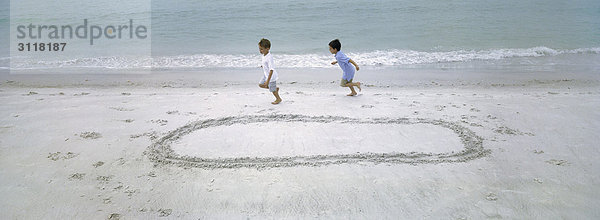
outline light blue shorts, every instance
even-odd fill
[[[268,85],[269,91],[271,92],[275,92],[277,88],[276,83],[276,81],[270,81]],[[263,77],[259,83],[260,84],[262,84],[266,82],[266,78],[264,75]]]

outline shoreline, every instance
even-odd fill
[[[364,67],[356,73],[355,80],[363,82],[368,87],[411,88],[434,88],[438,87],[461,88],[481,87],[485,88],[502,87],[527,87],[535,85],[542,86],[548,84],[568,85],[575,83],[581,86],[596,86],[600,84],[600,76],[596,73],[600,70],[600,66],[591,66],[573,68],[572,66],[554,66],[550,68],[538,67],[531,69],[520,70],[521,66],[509,68],[489,68],[495,65],[486,65],[475,68],[459,68],[432,66],[413,68],[390,68]],[[224,68],[220,69],[188,70],[172,70],[152,71],[133,74],[117,70],[116,73],[105,74],[91,73],[73,73],[69,72],[60,74],[52,73],[0,73],[0,87],[30,88],[74,88],[78,87],[101,88],[121,87],[142,88],[214,88],[232,86],[252,86],[258,83],[262,73],[259,68]],[[339,81],[341,74],[339,68],[277,68],[281,75],[279,85],[287,84],[324,85]]]

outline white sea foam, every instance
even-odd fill
[[[133,69],[148,69],[152,68],[163,69],[186,69],[209,68],[252,68],[260,66],[260,54],[246,55],[195,54],[195,55],[162,56],[154,57],[108,57],[80,58],[64,60],[36,60],[19,57],[10,59],[10,67],[15,70],[24,69],[81,68]],[[533,57],[545,57],[566,54],[600,54],[600,48],[583,48],[567,50],[561,50],[544,47],[536,47],[520,49],[469,50],[462,50],[438,52],[427,52],[408,50],[386,50],[366,52],[350,52],[346,54],[362,66],[395,66],[417,64],[464,62],[479,60],[492,61],[512,58]],[[321,54],[274,54],[275,61],[277,67],[286,68],[319,68],[336,67],[329,64],[334,60],[333,55],[325,53]],[[3,63],[6,63],[6,59],[2,57]]]

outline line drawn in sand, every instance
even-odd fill
[[[144,153],[155,165],[166,164],[171,164],[186,167],[195,167],[207,169],[224,168],[238,168],[242,167],[259,169],[264,168],[306,166],[321,166],[325,165],[367,162],[376,164],[381,163],[435,164],[440,163],[451,163],[464,162],[483,157],[489,154],[491,150],[483,148],[483,139],[471,130],[456,123],[440,120],[417,118],[381,118],[361,119],[338,116],[311,116],[292,114],[272,114],[270,115],[257,115],[235,116],[195,121],[169,132],[164,136],[155,139]],[[315,155],[305,156],[259,157],[211,158],[195,157],[177,154],[170,146],[173,142],[188,134],[195,131],[212,127],[225,126],[236,124],[265,123],[270,122],[297,122],[330,123],[367,124],[429,124],[443,127],[451,130],[458,135],[462,144],[464,145],[464,149],[458,152],[434,153],[418,152],[400,153],[396,152],[382,153],[365,152],[348,154]]]

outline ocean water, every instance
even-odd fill
[[[329,64],[333,59],[328,50],[328,41],[338,38],[342,43],[342,51],[363,67],[388,68],[446,64],[467,68],[474,62],[504,65],[588,65],[597,69],[600,64],[600,0],[574,0],[570,1],[552,0],[464,0],[432,1],[387,0],[375,1],[351,0],[342,2],[327,0],[285,0],[256,2],[239,0],[207,1],[188,0],[158,1],[141,0],[119,1],[62,0],[59,5],[54,1],[30,0],[12,0],[9,8],[1,8],[0,31],[11,33],[11,40],[0,45],[2,51],[11,51],[0,56],[0,68],[14,70],[48,69],[57,71],[71,69],[94,72],[109,69],[122,71],[151,69],[157,71],[165,70],[219,68],[253,68],[261,64],[257,43],[263,37],[271,40],[276,66],[286,68],[334,68]],[[16,26],[32,24],[81,25],[84,19],[99,26],[126,24],[131,20],[148,27],[148,37],[144,39],[98,39],[94,46],[89,45],[89,39],[69,39],[69,51],[42,54],[16,52]]]

